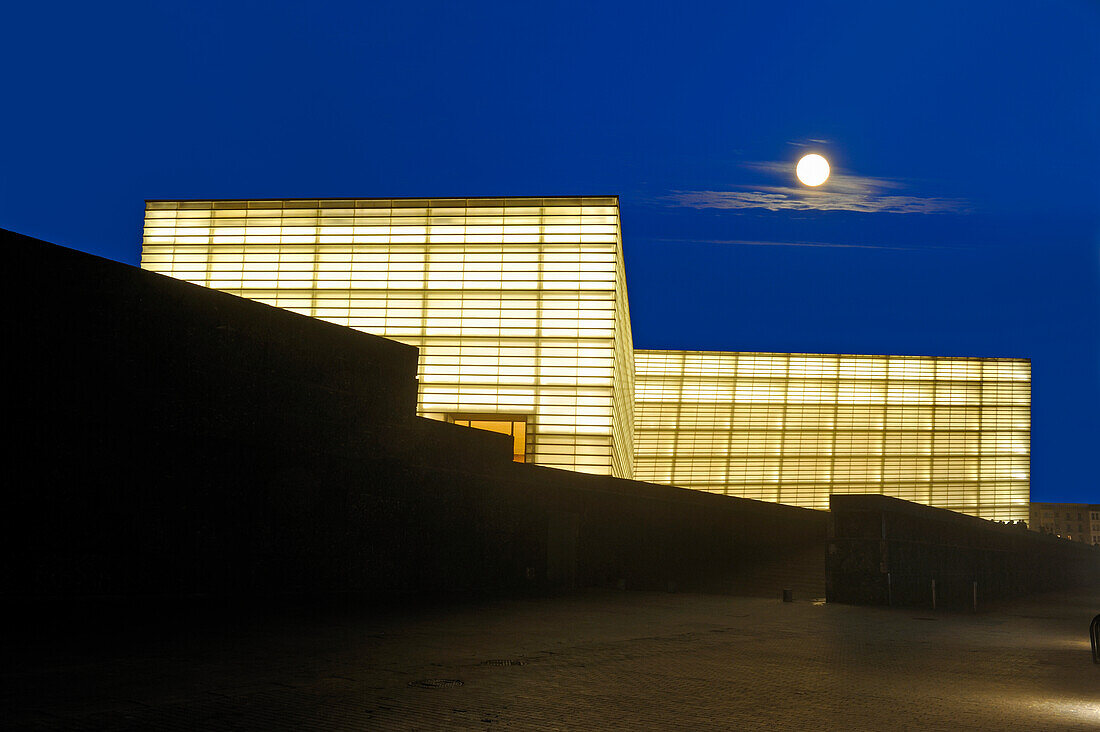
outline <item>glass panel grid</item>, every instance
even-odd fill
[[[829,493],[878,493],[997,520],[1027,520],[1030,476],[1030,361],[1023,359],[1001,359],[671,351],[636,351],[635,475],[637,479],[819,509],[827,508]]]
[[[143,268],[417,346],[419,350],[419,414],[441,419],[456,412],[527,414],[526,452],[533,463],[628,478],[632,473],[633,354],[616,197],[572,198],[283,200],[277,201],[148,201],[141,263]]]

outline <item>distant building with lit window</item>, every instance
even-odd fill
[[[1030,504],[1030,515],[1029,526],[1032,530],[1094,545],[1100,545],[1100,504],[1062,503],[1037,503]]]
[[[824,509],[830,493],[880,493],[997,520],[1027,519],[1030,470],[1030,361],[1021,359],[638,350],[633,348],[617,197],[147,201],[142,266],[147,269],[418,346],[421,415],[511,435],[517,461]]]

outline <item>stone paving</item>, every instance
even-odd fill
[[[47,638],[23,637],[2,676],[3,725],[8,728],[123,729],[779,729],[870,730],[893,729],[1100,729],[1100,666],[1092,663],[1087,634],[1089,620],[1100,611],[1100,591],[1024,599],[975,614],[828,605],[818,602],[681,594],[587,591],[565,598],[501,600],[380,612],[348,607],[286,611],[264,617],[226,613],[215,627],[207,623],[67,638],[61,629]]]

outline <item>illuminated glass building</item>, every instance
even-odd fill
[[[510,434],[518,461],[824,509],[830,493],[879,493],[999,520],[1028,519],[1031,367],[1028,360],[633,350],[616,197],[530,198],[148,201],[142,262],[144,268],[418,346],[421,415]]]
[[[753,353],[636,350],[635,475],[637,479],[812,508],[827,509],[829,493],[877,493],[997,520],[1026,520],[1028,516],[1030,462],[1030,361],[1019,359]]]
[[[394,199],[179,201],[148,201],[141,267],[419,347],[420,414],[513,435],[516,459],[554,467],[626,477],[632,476],[633,353],[616,196],[571,198]]]

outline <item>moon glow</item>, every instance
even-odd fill
[[[820,155],[816,154],[808,154],[800,159],[796,168],[796,174],[799,180],[804,184],[808,186],[815,187],[824,183],[828,178],[830,174],[830,167],[828,161]]]

